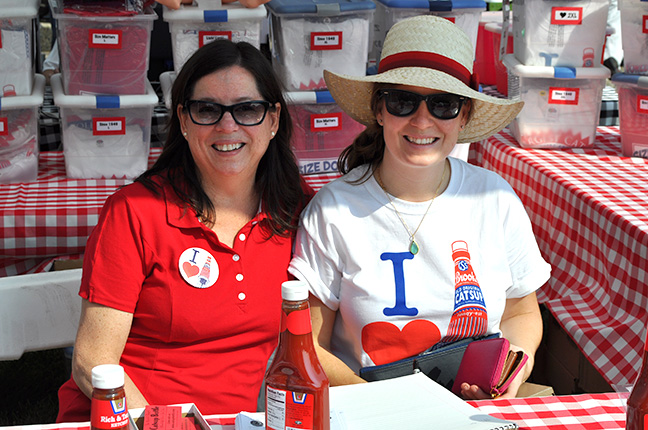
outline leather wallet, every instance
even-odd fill
[[[408,375],[417,372],[421,372],[450,391],[453,386],[463,356],[468,345],[480,339],[498,338],[499,334],[473,337],[446,344],[437,344],[417,355],[382,365],[364,367],[360,369],[359,375],[368,382],[393,378]]]
[[[514,378],[524,366],[529,357],[522,351],[509,351],[510,343],[505,337],[495,339],[488,339],[472,342],[467,347],[459,367],[452,390],[456,395],[461,396],[461,383],[466,382],[472,385],[476,385],[494,398],[504,393]]]

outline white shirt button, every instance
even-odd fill
[[[234,254],[232,257],[232,260],[236,262],[238,262],[240,260],[240,256],[238,254]]]
[[[236,278],[237,281],[242,281],[244,277],[243,275],[239,273],[240,274],[237,274],[235,278]]]
[[[239,238],[240,241],[245,241],[246,237],[245,234],[241,233],[238,238]]]
[[[242,301],[245,300],[246,296],[247,295],[243,292],[240,292],[238,295],[238,299]]]

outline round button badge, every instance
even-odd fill
[[[219,269],[218,264],[214,257],[207,251],[201,248],[195,247],[186,249],[180,256],[179,261],[179,271],[185,281],[193,287],[202,289],[211,287],[217,281],[219,274]]]

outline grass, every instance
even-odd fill
[[[58,406],[57,390],[69,377],[69,364],[64,355],[63,349],[51,350],[25,353],[19,360],[9,361],[0,361],[0,426],[39,424],[51,423],[55,422]]]

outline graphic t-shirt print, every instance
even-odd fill
[[[361,337],[363,349],[375,365],[385,364],[421,353],[440,341],[449,342],[486,333],[487,327],[487,313],[482,293],[471,264],[466,241],[457,241],[452,244],[452,260],[454,265],[455,279],[454,309],[447,333],[443,338],[437,325],[430,321],[421,319],[413,319],[401,328],[390,322],[378,321],[363,326]],[[401,252],[397,253],[382,253],[381,260],[391,263],[394,275],[394,305],[383,308],[383,313],[386,317],[395,316],[406,316],[413,317],[418,315],[418,308],[407,306],[404,270],[406,266],[405,262],[416,257],[410,252]]]
[[[192,247],[185,250],[179,257],[179,270],[184,280],[190,285],[196,288],[209,288],[215,283],[219,275],[219,268],[217,263],[213,256],[207,251],[201,248],[196,247]]]

